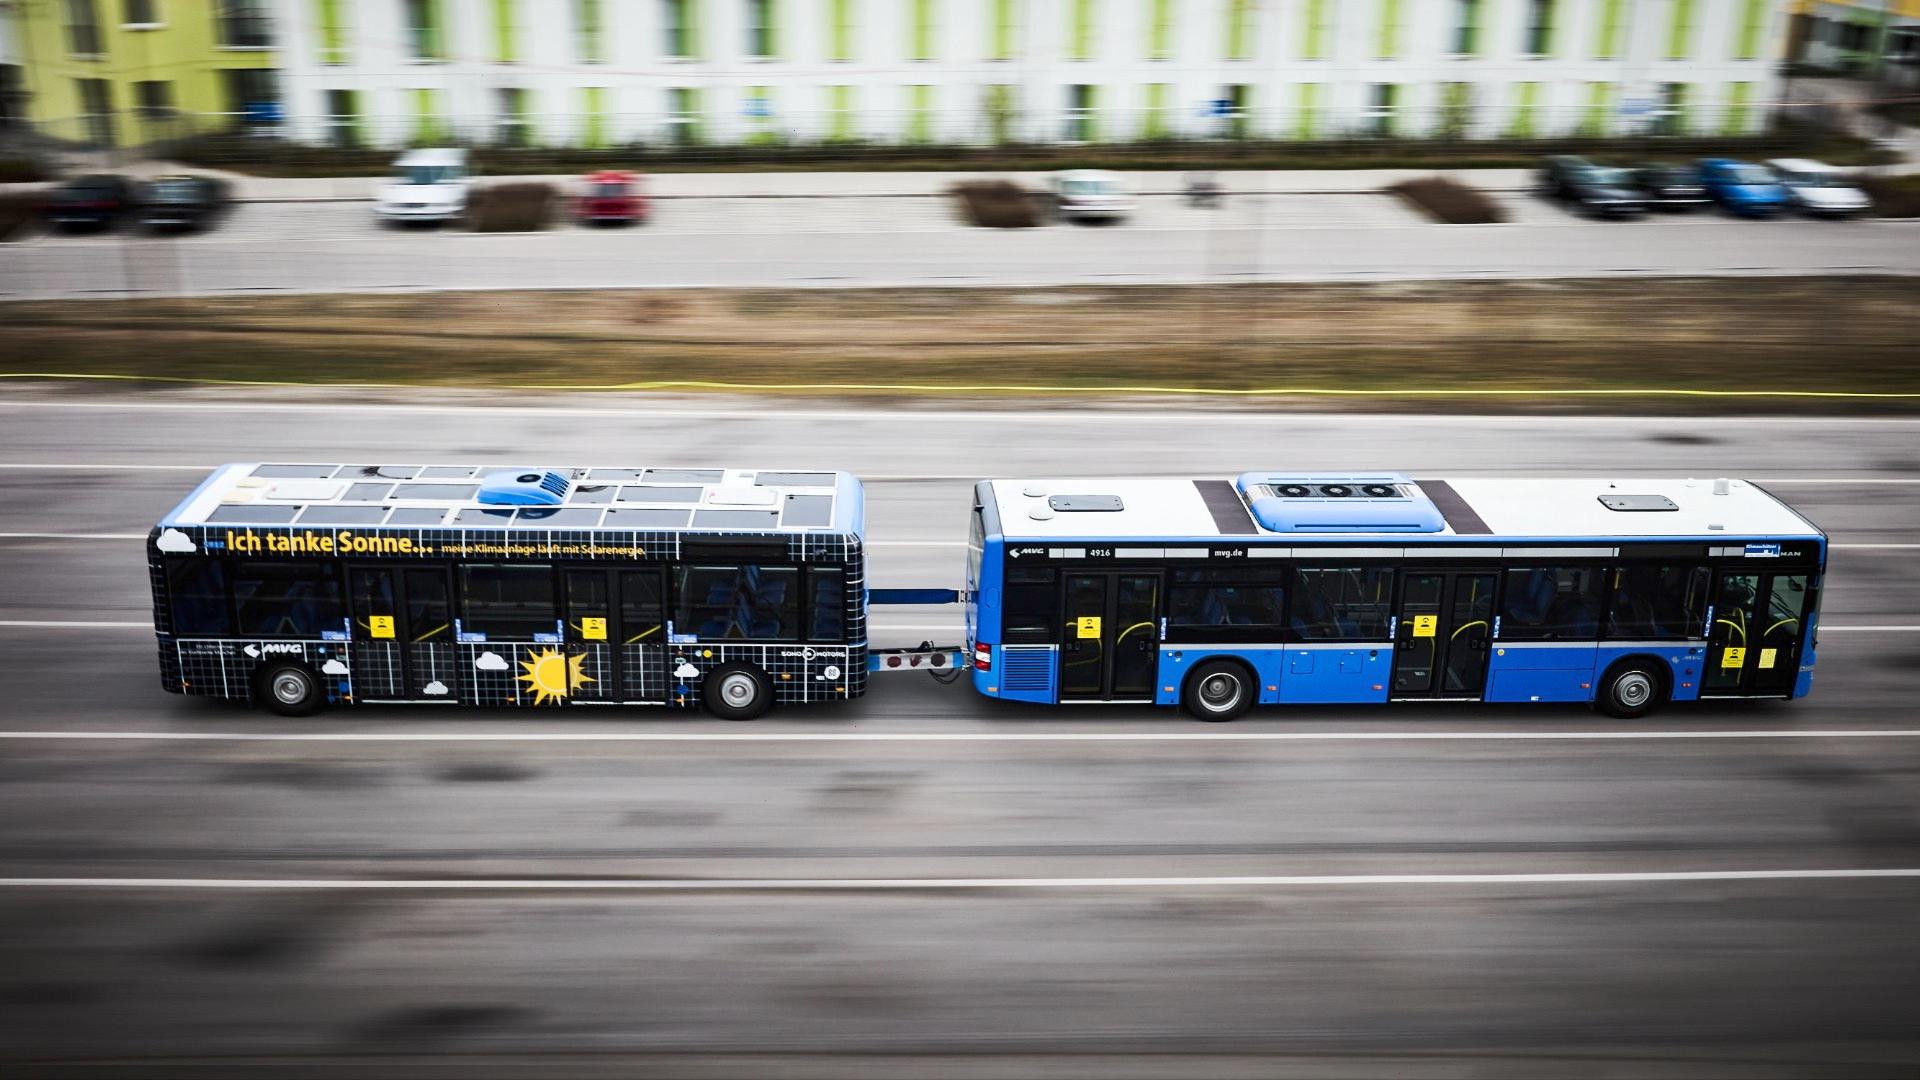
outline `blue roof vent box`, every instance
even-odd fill
[[[1243,473],[1235,484],[1257,523],[1266,531],[1280,533],[1434,533],[1446,531],[1445,518],[1415,482],[1400,474],[1350,476],[1266,473]]]
[[[483,476],[476,502],[484,504],[510,506],[559,506],[565,501],[572,482],[566,474],[550,470],[519,469],[494,471]]]

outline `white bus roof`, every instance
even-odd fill
[[[460,148],[423,148],[406,151],[394,161],[394,167],[401,168],[414,167],[464,166],[468,158],[468,151]]]
[[[672,531],[756,533],[859,532],[863,515],[861,486],[850,474],[826,471],[620,466],[572,467],[454,464],[382,465],[272,462],[223,465],[159,523],[161,527],[200,526],[410,528],[498,528],[597,531]]]
[[[1272,538],[1413,543],[1440,540],[1523,538],[1545,540],[1748,537],[1819,538],[1820,530],[1763,489],[1742,480],[1647,478],[1455,478],[1414,480],[1397,474],[1342,476],[1274,472],[1245,474],[1236,481],[1174,478],[1056,478],[989,481],[1002,536],[1011,541],[1062,539],[1249,539]],[[1326,485],[1340,485],[1350,492],[1346,498],[1319,497]],[[1383,497],[1370,500],[1361,489],[1373,489]]]

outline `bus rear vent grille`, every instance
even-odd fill
[[[1002,668],[1000,686],[1001,692],[1051,693],[1054,686],[1054,651],[1044,647],[1007,646],[1002,648],[1000,661]]]

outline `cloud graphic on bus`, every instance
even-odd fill
[[[448,687],[442,682],[438,680],[434,680],[425,685],[422,689],[422,693],[431,696],[443,696],[449,693]]]
[[[338,659],[330,659],[320,668],[324,674],[335,675],[349,675],[349,667]]]
[[[696,678],[700,675],[699,669],[692,664],[683,662],[675,670],[673,674],[677,678],[682,680]]]
[[[159,551],[169,553],[189,553],[197,550],[197,545],[192,539],[182,532],[176,529],[169,528],[164,530],[156,542],[156,547]]]
[[[501,671],[508,670],[510,666],[507,660],[492,651],[485,651],[478,655],[473,663],[476,669],[487,671]]]

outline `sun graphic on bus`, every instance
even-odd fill
[[[517,679],[526,683],[535,695],[535,706],[565,699],[571,690],[576,689],[594,680],[584,675],[583,666],[586,658],[584,654],[567,657],[553,648],[532,653],[520,662],[524,672]]]

